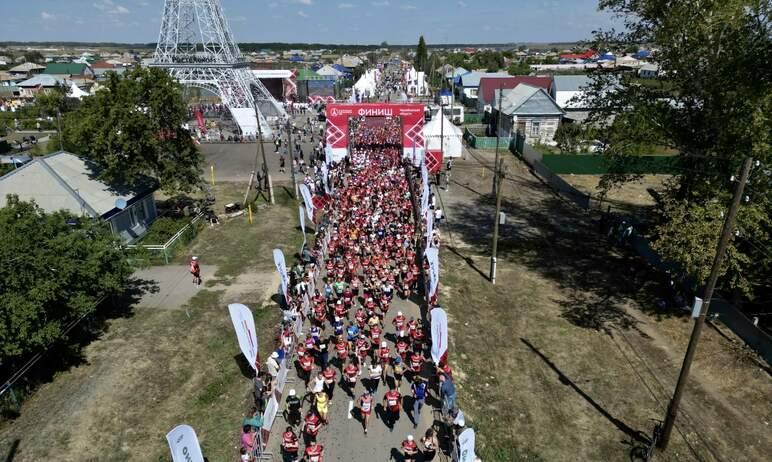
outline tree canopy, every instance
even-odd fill
[[[423,35],[421,35],[418,44],[416,48],[415,63],[415,67],[417,71],[428,71],[428,53],[425,41]]]
[[[6,207],[0,208],[0,267],[0,363],[12,362],[61,338],[66,325],[71,321],[95,310],[97,301],[103,297],[121,291],[130,273],[124,254],[105,223],[87,218],[78,218],[67,212],[46,213],[32,202],[22,202],[15,196],[10,196]]]
[[[671,2],[663,0],[600,0],[600,8],[624,18],[625,32],[602,31],[595,34],[595,49],[626,49],[641,43],[650,43],[656,51],[652,60],[660,69],[655,84],[643,84],[635,75],[611,73],[598,69],[589,90],[589,106],[595,108],[587,123],[596,128],[604,147],[604,154],[614,161],[639,154],[652,145],[673,149],[681,154],[680,171],[664,193],[655,233],[655,247],[667,258],[677,262],[701,283],[705,280],[734,184],[729,178],[736,174],[743,159],[750,156],[761,162],[751,175],[747,197],[739,211],[737,232],[730,245],[722,279],[723,289],[736,289],[749,296],[769,285],[772,248],[770,240],[772,207],[769,174],[771,168],[770,135],[772,104],[772,47],[770,39],[770,3],[756,0],[720,0]],[[618,176],[610,180],[623,181],[628,177]]]
[[[133,184],[140,176],[147,175],[158,180],[162,189],[169,192],[181,191],[186,192],[200,184],[202,157],[192,140],[189,132],[181,126],[187,122],[188,111],[182,97],[181,86],[163,69],[137,67],[120,76],[110,72],[103,88],[92,96],[84,98],[79,108],[66,116],[63,130],[65,149],[92,158],[102,169],[99,178],[111,185]]]

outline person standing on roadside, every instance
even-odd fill
[[[202,282],[200,274],[200,267],[197,256],[192,256],[190,263],[190,268],[189,270],[193,277],[193,284],[199,286]]]
[[[427,386],[422,376],[416,375],[414,381],[411,386],[414,400],[413,403],[413,419],[414,429],[417,428],[420,418],[421,410],[425,402]]]
[[[431,462],[436,455],[437,449],[439,446],[439,442],[434,430],[430,427],[426,432],[424,437],[421,438],[421,442],[424,447],[423,454],[423,458],[424,462]]]

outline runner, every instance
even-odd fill
[[[199,286],[201,285],[202,281],[200,274],[200,267],[197,256],[192,256],[190,263],[190,272],[193,277],[193,284]]]
[[[388,427],[390,432],[393,432],[397,419],[398,421],[401,407],[401,395],[397,388],[392,388],[384,394],[383,403],[385,410],[385,417],[384,422]]]
[[[299,449],[299,445],[298,438],[291,426],[288,426],[282,436],[282,441],[281,445],[282,457],[284,462],[293,462],[297,461]]]
[[[412,435],[407,435],[407,439],[403,441],[401,445],[403,454],[403,462],[415,462],[417,456],[419,451],[417,446]]]
[[[359,409],[362,416],[362,421],[364,429],[364,433],[367,434],[368,430],[369,422],[372,412],[373,399],[372,395],[369,391],[365,391],[365,393],[360,397],[359,404]]]
[[[306,446],[304,453],[305,458],[307,462],[323,462],[324,450],[323,446],[314,441],[310,445]]]

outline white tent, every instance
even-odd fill
[[[87,92],[82,90],[74,83],[72,83],[69,91],[68,92],[67,96],[73,98],[81,99],[85,96],[91,95]]]
[[[343,73],[330,65],[325,65],[315,72],[319,75],[326,76],[339,77],[343,75]]]
[[[365,74],[355,83],[353,87],[360,95],[369,96],[374,96],[376,88],[376,84],[374,80],[369,74]]]
[[[462,144],[463,133],[461,129],[449,121],[447,117],[443,115],[441,120],[438,113],[432,120],[425,124],[423,131],[426,142],[426,149],[432,151],[439,151],[442,147],[444,158],[453,158],[462,156],[463,142]],[[444,139],[444,143],[440,141]]]

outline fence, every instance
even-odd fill
[[[130,253],[129,259],[132,263],[148,265],[162,262],[167,265],[173,257],[180,246],[188,243],[196,237],[202,225],[202,221],[203,213],[199,213],[186,225],[168,240],[163,245],[154,245],[130,244],[126,246]]]
[[[679,156],[631,156],[612,161],[603,155],[590,154],[543,154],[542,162],[555,174],[577,174],[598,175],[610,173],[631,174],[676,174],[682,171]]]
[[[489,137],[476,135],[467,128],[465,128],[463,137],[471,147],[479,149],[495,149],[497,142],[497,137]],[[500,148],[505,148],[511,144],[511,138],[499,138],[498,141]]]

